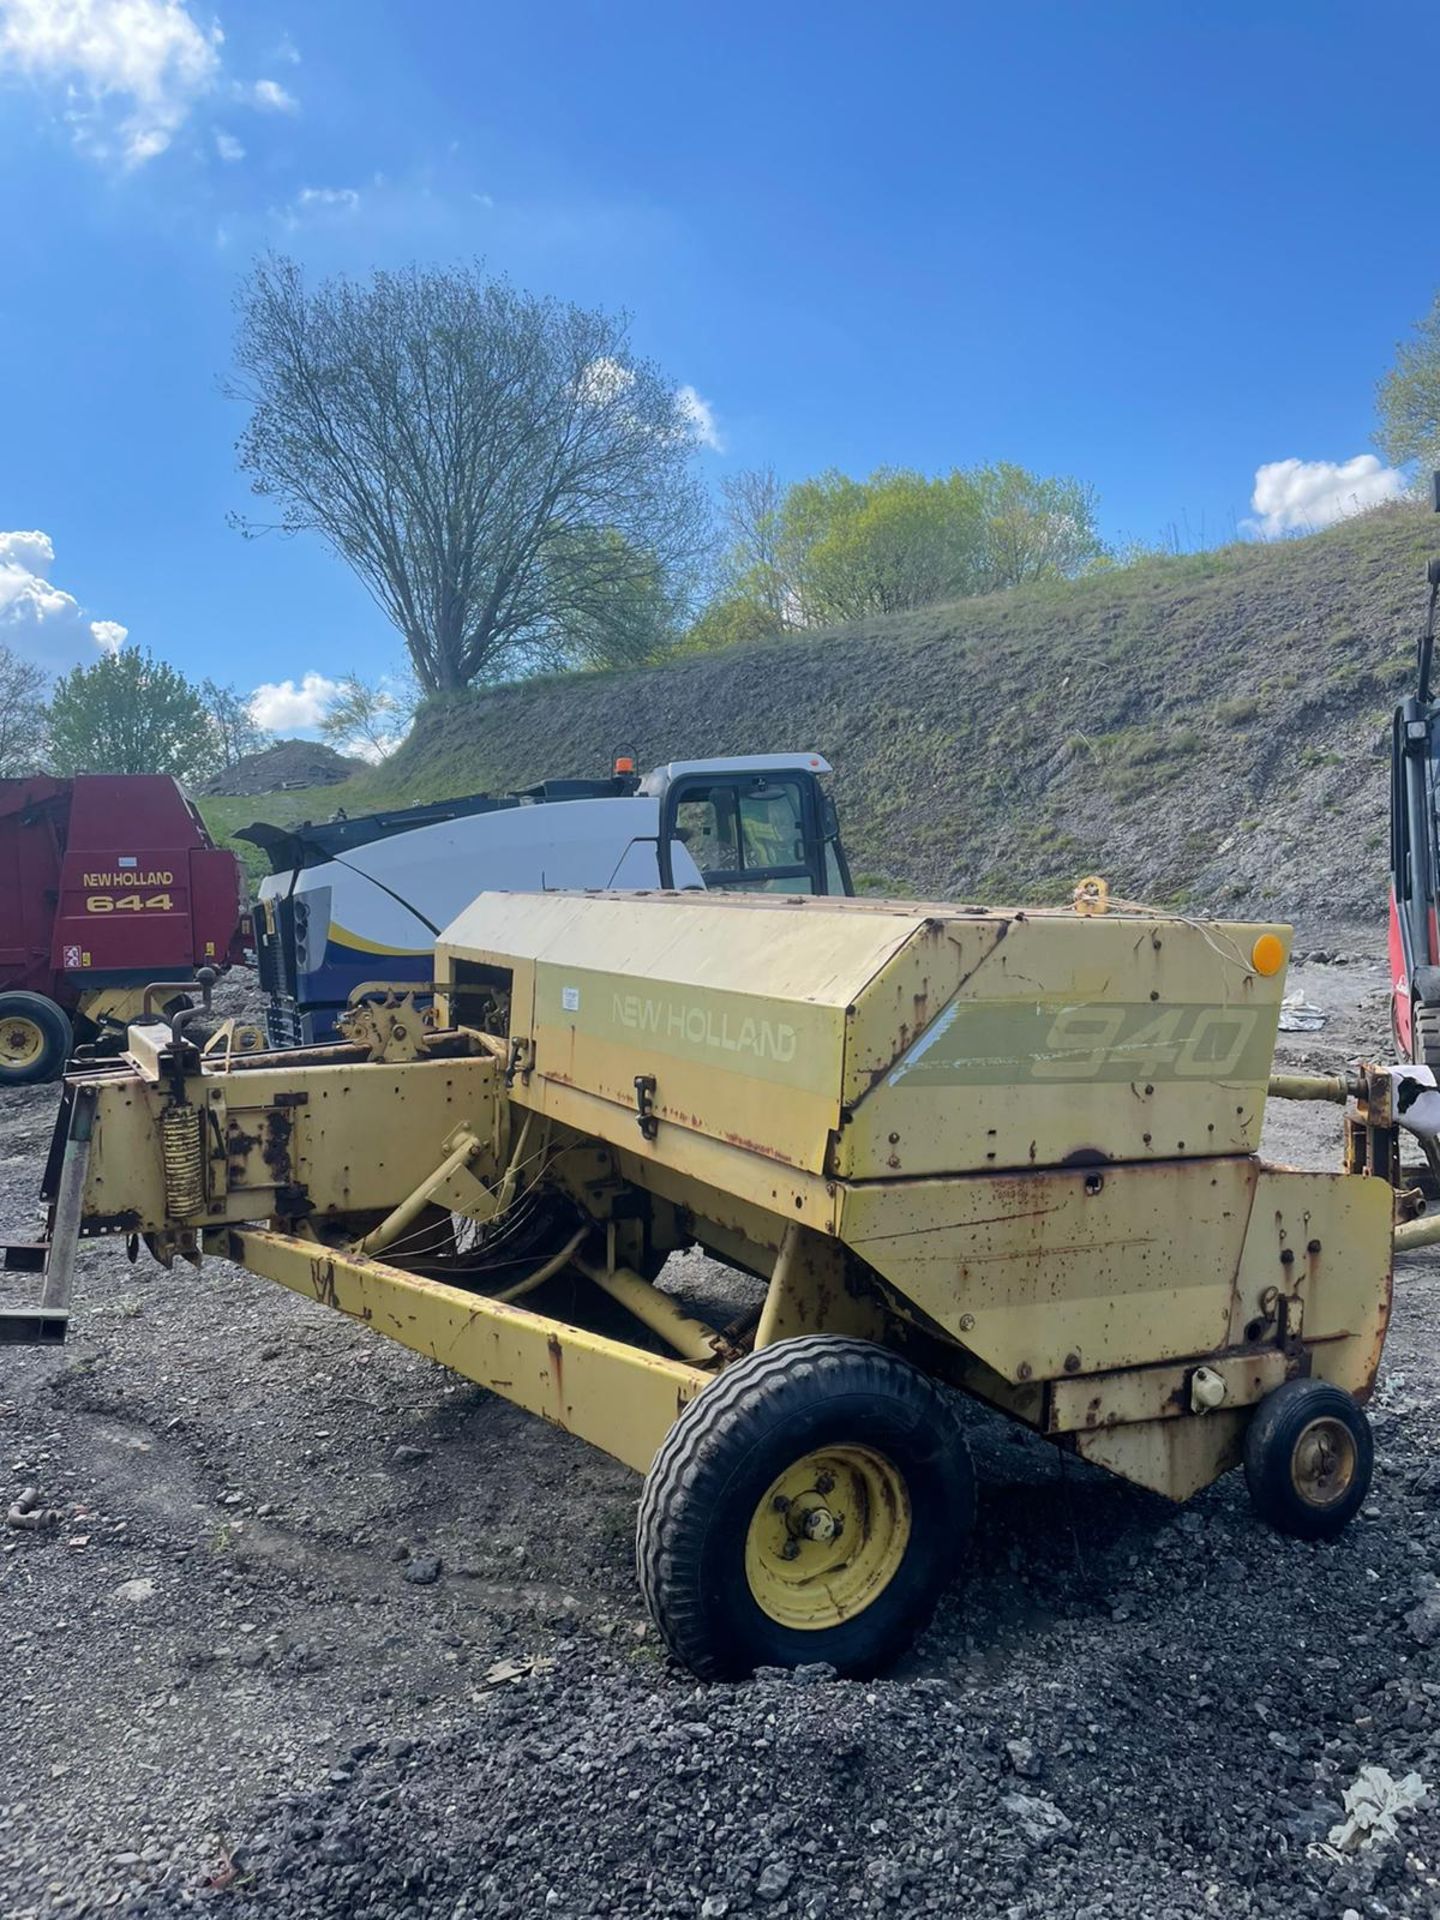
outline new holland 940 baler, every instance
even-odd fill
[[[357,1006],[339,1045],[246,1058],[157,1025],[132,1028],[128,1058],[72,1076],[51,1167],[52,1222],[37,1304],[9,1315],[12,1339],[63,1334],[77,1235],[138,1235],[161,1260],[227,1258],[439,1361],[644,1472],[638,1524],[639,1579],[666,1643],[702,1676],[815,1659],[866,1673],[907,1645],[958,1568],[975,1512],[972,1468],[952,1388],[977,1397],[1090,1462],[1181,1501],[1243,1459],[1254,1503],[1270,1523],[1311,1538],[1338,1533],[1364,1500],[1373,1458],[1365,1412],[1388,1325],[1394,1221],[1423,1203],[1400,1191],[1388,1070],[1350,1082],[1288,1081],[1277,1091],[1350,1100],[1347,1172],[1291,1172],[1257,1158],[1284,972],[1287,930],[1167,917],[696,894],[480,896],[440,937],[434,1010],[403,1000]],[[671,1252],[697,1244],[765,1282],[754,1313],[715,1328],[656,1283]]]

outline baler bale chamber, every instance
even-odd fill
[[[52,1331],[66,1316],[66,1249],[81,1232],[140,1234],[161,1260],[222,1255],[367,1324],[593,1443],[645,1474],[636,1557],[647,1601],[670,1649],[703,1676],[816,1659],[871,1672],[909,1644],[958,1568],[974,1516],[974,1477],[952,1389],[975,1396],[1085,1459],[1178,1501],[1243,1460],[1254,1501],[1270,1523],[1309,1538],[1338,1533],[1365,1498],[1373,1454],[1365,1415],[1390,1313],[1393,1185],[1369,1172],[1299,1172],[1263,1165],[1257,1154],[1282,988],[1287,930],[1149,916],[984,910],[778,895],[481,895],[438,941],[435,1010],[371,1001],[352,1012],[346,1042],[300,1054],[205,1055],[161,1027],[133,1028],[128,1059],[75,1076],[67,1090],[67,1140],[52,1157],[53,1221],[44,1287]],[[714,1328],[655,1284],[670,1253],[696,1244],[766,1283],[755,1312]]]

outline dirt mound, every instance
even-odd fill
[[[199,794],[239,796],[268,794],[280,791],[337,785],[365,769],[365,762],[341,754],[321,743],[298,739],[282,740],[263,751],[243,757],[230,768],[198,787]]]
[[[1414,639],[1424,615],[1424,560],[1440,543],[1435,518],[1406,505],[1362,517],[1307,539],[1156,560],[1090,577],[679,660],[653,669],[532,681],[430,706],[384,771],[388,784],[416,800],[605,770],[616,745],[635,745],[645,767],[678,757],[816,748],[830,756],[850,860],[861,889],[1004,903],[1067,898],[1078,876],[1101,871],[1118,894],[1163,905],[1299,918],[1373,916],[1384,904],[1388,725],[1394,704],[1414,676]]]

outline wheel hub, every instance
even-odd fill
[[[14,1068],[31,1066],[40,1056],[44,1049],[45,1037],[38,1023],[23,1015],[16,1014],[0,1022],[0,1064]]]
[[[802,1457],[776,1479],[756,1509],[746,1537],[745,1568],[750,1591],[763,1612],[783,1626],[810,1631],[836,1626],[871,1604],[891,1581],[903,1560],[911,1533],[911,1511],[904,1479],[891,1462],[871,1447],[837,1444]]]
[[[1295,1491],[1309,1506],[1328,1507],[1343,1499],[1352,1485],[1357,1468],[1357,1452],[1354,1437],[1344,1422],[1332,1416],[1323,1416],[1308,1423],[1298,1436],[1291,1456],[1291,1479]]]

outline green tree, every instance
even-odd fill
[[[1106,546],[1097,529],[1095,491],[1073,478],[1038,476],[1010,463],[975,469],[968,477],[978,497],[982,529],[975,592],[997,592],[1040,580],[1072,578],[1106,557]]]
[[[219,764],[215,731],[200,691],[175,669],[135,647],[126,646],[88,666],[78,666],[56,683],[49,708],[50,756],[56,771],[63,774],[95,772],[168,774],[189,779]]]
[[[1379,383],[1378,395],[1379,429],[1376,439],[1388,461],[1397,465],[1416,460],[1427,470],[1440,469],[1440,294],[1436,295],[1427,314],[1414,326],[1410,338],[1397,344],[1395,363]]]
[[[798,604],[801,625],[825,624],[930,606],[974,591],[982,533],[980,504],[975,488],[963,472],[933,479],[905,470],[881,469],[861,483],[833,471],[789,488],[782,508],[784,567]]]
[[[207,678],[200,684],[200,696],[213,725],[218,764],[227,771],[243,758],[264,749],[270,741],[267,733],[251,716],[248,697],[241,694],[233,685],[221,684]]]
[[[718,598],[712,601],[691,624],[676,645],[674,651],[683,654],[713,651],[763,640],[774,636],[777,630],[775,622],[762,606],[742,595],[730,598]]]
[[[44,756],[47,737],[45,694],[47,676],[39,666],[24,660],[8,646],[0,644],[0,777],[20,776],[37,771]]]
[[[528,294],[473,270],[377,273],[364,286],[339,278],[307,291],[295,262],[269,255],[255,266],[240,295],[234,394],[251,408],[237,451],[255,493],[278,509],[280,530],[317,533],[350,565],[401,632],[421,687],[431,693],[597,656],[632,657],[634,609],[662,583],[665,596],[683,588],[709,537],[708,510],[693,473],[694,412],[654,366],[631,353],[624,319]]]
[[[686,648],[722,646],[776,632],[917,609],[1041,580],[1072,577],[1106,558],[1092,490],[1070,477],[1037,475],[1010,463],[929,476],[903,469],[880,469],[861,482],[833,470],[783,489],[768,470],[739,476],[725,486],[725,550],[718,572],[718,591],[685,637]]]

